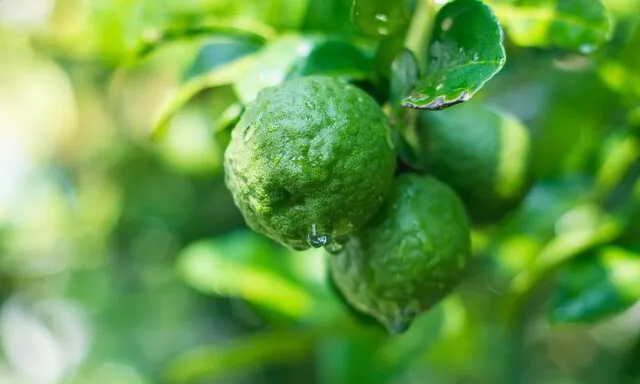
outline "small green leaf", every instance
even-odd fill
[[[361,80],[370,76],[372,69],[372,62],[355,46],[345,41],[337,40],[328,40],[317,43],[306,57],[301,58],[295,62],[287,77],[288,79],[293,78],[313,75],[336,76],[344,76],[353,79]]]
[[[585,53],[591,53],[611,38],[611,23],[606,9],[599,0],[522,0],[515,3],[498,0],[488,2],[503,23],[512,41],[517,45],[529,47],[553,47]]]
[[[185,281],[201,292],[225,296],[238,297],[292,317],[299,318],[308,314],[313,308],[313,300],[302,286],[287,274],[286,254],[284,249],[277,248],[266,240],[248,231],[242,231],[206,241],[200,241],[189,246],[181,252],[178,262],[178,270]]]
[[[404,107],[433,110],[439,110],[469,100],[490,79],[503,67],[506,57],[502,41],[503,37],[499,22],[489,7],[477,0],[456,0],[445,5],[437,14],[431,41],[429,47],[429,57],[426,73],[411,94],[403,100]]]
[[[391,65],[392,74],[391,75],[389,101],[394,105],[398,105],[408,94],[414,87],[420,76],[420,71],[419,64],[414,54],[409,49],[404,49],[393,61]]]
[[[640,299],[640,254],[616,247],[605,247],[576,259],[564,267],[560,272],[558,284],[552,303],[550,317],[555,322],[569,323],[576,322],[594,322],[618,313],[628,308]]]

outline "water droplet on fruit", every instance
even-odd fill
[[[327,244],[328,240],[328,236],[324,234],[318,234],[316,224],[311,225],[311,229],[308,234],[307,241],[310,246],[315,248],[319,248]]]

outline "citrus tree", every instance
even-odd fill
[[[61,104],[55,108],[31,109],[44,116],[57,109],[78,112],[72,133],[36,137],[53,147],[38,159],[39,183],[25,184],[23,197],[0,198],[0,279],[2,347],[18,372],[28,372],[17,335],[22,328],[46,334],[60,351],[79,349],[73,335],[52,320],[61,309],[24,304],[23,292],[32,298],[52,290],[79,302],[95,325],[94,348],[61,360],[54,382],[193,383],[223,382],[414,383],[634,383],[640,380],[640,132],[640,3],[636,0],[406,0],[88,1],[60,0],[45,26],[14,25],[0,35],[12,47],[2,81],[28,90],[26,67],[41,75],[43,99]]]

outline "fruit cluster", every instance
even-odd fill
[[[471,257],[470,223],[483,224],[499,220],[521,200],[528,187],[529,136],[522,126],[489,111],[464,107],[463,113],[419,112],[417,128],[421,169],[399,172],[388,118],[373,98],[356,86],[328,77],[303,77],[263,90],[247,108],[232,133],[232,138],[225,154],[226,182],[248,225],[253,229],[281,243],[298,250],[324,246],[331,254],[332,279],[344,296],[354,307],[373,316],[394,333],[405,331],[418,314],[429,309],[450,292],[462,278]],[[476,126],[469,126],[464,114],[485,114]]]

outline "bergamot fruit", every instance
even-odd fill
[[[353,232],[363,226],[378,210],[389,191],[395,168],[395,156],[391,141],[387,117],[373,99],[363,91],[343,81],[324,77],[307,77],[288,81],[279,86],[265,89],[248,105],[239,122],[233,129],[231,141],[225,153],[226,183],[247,223],[252,229],[295,249],[324,246],[331,251],[337,252]]]
[[[452,187],[462,199],[473,222],[477,224],[484,224],[500,220],[521,202],[531,184],[531,141],[527,129],[514,117],[488,109],[470,105],[464,105],[450,109],[436,112],[421,112],[419,116],[418,131],[422,162],[428,172]]]
[[[387,200],[375,217],[360,231],[350,239],[343,251],[332,259],[332,275],[335,283],[349,303],[356,308],[373,316],[387,327],[390,332],[397,333],[406,330],[417,315],[433,306],[453,289],[462,277],[470,257],[470,232],[468,220],[461,201],[452,189],[434,178],[412,174],[403,174],[396,180]]]

